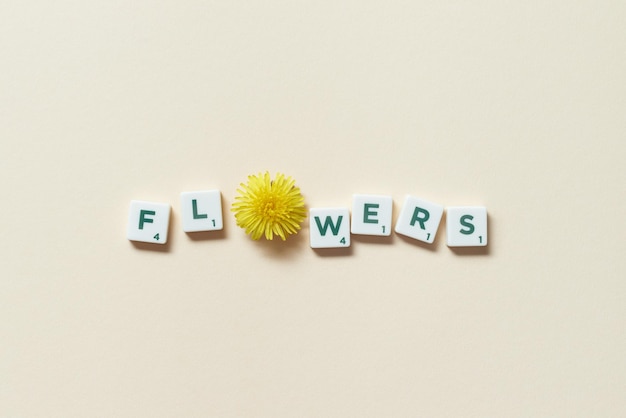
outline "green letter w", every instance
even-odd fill
[[[330,227],[333,235],[335,236],[338,234],[341,224],[343,216],[338,216],[338,220],[336,225],[334,225],[330,216],[327,216],[325,220],[324,226],[322,226],[319,217],[315,216],[315,221],[321,236],[325,236],[328,228]]]

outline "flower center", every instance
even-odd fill
[[[284,207],[275,196],[271,195],[264,199],[261,203],[259,208],[262,216],[269,220],[273,221],[283,216],[284,211]]]

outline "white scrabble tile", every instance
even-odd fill
[[[168,204],[150,202],[134,200],[130,204],[129,215],[127,229],[127,238],[132,241],[136,241],[160,244],[165,244],[167,241],[170,216],[170,205]]]
[[[181,193],[182,228],[184,232],[214,231],[223,229],[221,194],[219,190],[209,190],[205,191],[201,191],[185,192]]]
[[[383,195],[355,194],[353,198],[351,225],[351,233],[364,235],[387,236],[391,235],[392,223],[392,197]]]
[[[446,207],[446,221],[447,243],[448,247],[463,247],[486,246],[488,241],[487,238],[487,211],[485,207],[467,206],[469,207]]]
[[[443,212],[443,206],[412,196],[406,196],[404,203],[396,223],[395,232],[430,244],[434,241],[441,219]]]
[[[338,248],[350,246],[350,214],[348,208],[311,208],[309,213],[310,225],[310,244],[311,248]]]

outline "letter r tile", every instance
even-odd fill
[[[433,243],[443,214],[443,206],[412,196],[406,196],[404,203],[396,223],[395,232],[429,244]]]

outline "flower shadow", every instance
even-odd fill
[[[307,246],[307,237],[301,230],[297,234],[288,236],[284,241],[277,237],[270,241],[263,238],[253,242],[253,244],[262,248],[267,257],[279,259],[293,259],[295,254],[302,253],[303,247]]]

